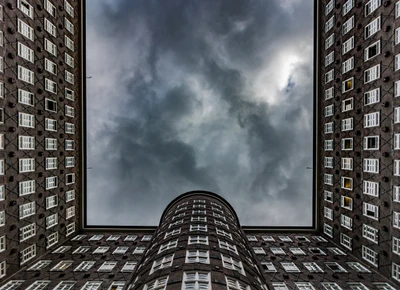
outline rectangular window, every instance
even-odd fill
[[[19,196],[27,195],[30,194],[35,193],[35,180],[27,180],[29,181],[25,181],[19,182]]]
[[[325,168],[333,168],[333,157],[326,157],[325,156],[324,161]]]
[[[53,196],[46,197],[46,210],[56,207],[58,204],[58,196],[56,195],[51,195]]]
[[[72,206],[66,209],[66,219],[68,219],[74,216],[75,216],[75,206]]]
[[[71,84],[74,84],[74,77],[73,73],[68,72],[70,71],[65,70],[65,81]]]
[[[395,123],[400,123],[400,107],[395,107],[394,110],[394,123],[397,124]]]
[[[348,190],[352,190],[353,188],[353,179],[351,178],[345,177],[341,177],[341,188]]]
[[[346,170],[353,170],[353,158],[342,158],[341,161],[341,169]]]
[[[372,21],[367,25],[364,27],[364,31],[365,39],[369,38],[370,37],[381,29],[381,19],[379,15],[377,18]]]
[[[342,63],[342,74],[346,73],[350,71],[354,68],[354,57],[352,57],[348,59]]]
[[[381,50],[381,46],[380,42],[382,41],[378,40],[379,41],[375,42],[367,47],[364,51],[364,61],[367,61],[371,59],[380,54]]]
[[[46,160],[46,170],[58,169],[57,168],[57,158],[55,157],[47,157]]]
[[[333,11],[335,3],[335,1],[334,0],[330,0],[329,3],[328,1],[325,7],[325,15],[327,15],[332,11]]]
[[[395,45],[399,44],[400,42],[400,28],[397,28],[395,31]]]
[[[45,78],[45,90],[52,93],[57,94],[57,83],[49,79]],[[55,103],[57,102],[51,101]]]
[[[57,188],[58,185],[56,184],[58,183],[57,176],[52,176],[54,177],[50,177],[46,178],[46,190],[53,189],[53,188]]]
[[[186,251],[186,256],[185,263],[199,263],[208,264],[210,263],[209,252],[210,251],[204,250],[190,250]]]
[[[45,50],[54,56],[58,57],[57,56],[57,46],[52,42],[46,38],[45,39]]]
[[[380,90],[381,89],[378,88],[374,89],[365,93],[364,94],[364,105],[368,105],[373,104],[380,102]]]
[[[368,137],[364,137],[363,151],[364,150],[378,150],[379,148],[379,136],[366,136]]]
[[[398,202],[400,202],[400,186],[393,186],[393,201]]]
[[[392,249],[393,253],[398,254],[396,255],[400,255],[400,239],[398,238],[392,237]]]
[[[65,195],[65,201],[67,202],[71,201],[75,199],[75,192],[74,190],[70,190],[66,192]]]
[[[296,265],[292,262],[281,262],[282,267],[284,268],[286,272],[300,272],[300,271]]]
[[[325,100],[327,100],[333,98],[334,94],[334,87],[332,87],[326,90],[325,91]]]
[[[342,34],[344,35],[348,33],[348,32],[354,28],[354,16],[353,16],[347,20],[347,21],[343,23],[342,28]]]
[[[74,128],[74,124],[70,123],[65,123],[65,133],[70,134],[74,134],[75,132]]]
[[[5,185],[0,185],[0,201],[5,200]]]
[[[34,83],[34,72],[19,65],[18,66],[18,79],[33,85]]]
[[[333,220],[333,210],[329,208],[325,207],[324,208],[324,217],[330,220]]]
[[[326,191],[325,189],[324,194],[324,200],[330,203],[333,203],[333,193],[329,191]]]
[[[18,46],[18,56],[22,57],[23,59],[27,60],[32,63],[34,63],[34,51],[27,46],[19,42],[17,42]]]
[[[334,69],[332,69],[326,73],[325,76],[325,84],[326,84],[332,81],[334,77]]]
[[[172,254],[173,255],[168,255],[163,257],[159,259],[154,261],[150,272],[150,275],[156,271],[164,268],[171,267],[173,262],[174,255]]]
[[[31,202],[19,206],[19,215],[20,219],[30,216],[35,214],[36,203],[35,202]]]
[[[328,49],[333,45],[334,41],[334,33],[332,34],[327,38],[326,37],[325,44],[325,49]]]
[[[343,16],[345,16],[354,6],[354,0],[349,0],[344,3],[343,4],[342,13],[343,11]]]
[[[74,42],[67,36],[65,36],[64,39],[65,39],[65,43],[66,47],[72,51],[74,51]]]
[[[30,224],[21,228],[20,227],[19,236],[20,242],[24,241],[36,235],[36,223],[31,223],[33,224]]]
[[[32,41],[34,40],[34,31],[32,27],[31,27],[20,19],[18,18],[17,20],[18,32],[22,34],[25,37]]]
[[[97,271],[98,272],[111,272],[116,265],[117,265],[117,261],[105,261],[99,268]]]
[[[18,89],[18,101],[19,103],[31,106],[34,106],[34,94],[24,90],[20,89]]]
[[[371,82],[380,78],[380,64],[378,64],[364,71],[364,82],[365,84]]]
[[[395,81],[394,84],[394,97],[399,97],[400,95],[400,81]]]
[[[325,27],[325,33],[326,33],[331,29],[333,28],[334,24],[334,16],[333,16],[326,22]]]
[[[328,185],[333,185],[333,175],[331,174],[324,174],[324,183]]]
[[[335,262],[326,262],[325,264],[327,267],[328,268],[334,272],[342,272],[347,273],[347,272],[342,266]]]
[[[56,7],[48,0],[44,0],[44,8],[50,15],[54,17],[55,15]]]
[[[35,159],[33,158],[22,158],[20,159],[19,160],[19,173],[34,172],[35,170]]]
[[[65,140],[65,150],[70,151],[74,150],[74,140]]]
[[[66,236],[68,236],[74,233],[75,231],[75,223],[71,223],[67,225],[66,228]]]
[[[394,176],[400,176],[400,160],[394,160]]]
[[[362,236],[367,239],[375,243],[378,243],[378,237],[379,239],[378,230],[368,225],[364,224],[363,223],[362,230]]]
[[[69,2],[65,0],[64,2],[64,6],[67,13],[73,18],[74,18],[74,9],[72,5],[68,3]]]
[[[350,78],[342,82],[342,93],[348,92],[349,91],[353,89],[354,87],[354,83],[353,78]]]
[[[33,19],[33,6],[32,6],[25,0],[18,0],[17,3],[17,7],[25,14],[29,17]]]
[[[348,40],[343,43],[342,48],[342,52],[343,56],[345,54],[354,48],[354,36],[353,36],[348,39]]]
[[[368,203],[363,202],[363,215],[373,219],[378,220],[379,216],[379,207]]]
[[[326,123],[325,126],[325,134],[333,133],[334,125],[334,123],[332,122],[328,122],[330,123]]]
[[[348,119],[343,119],[342,122],[342,131],[348,131],[353,130],[353,118],[346,118]]]
[[[357,272],[370,273],[372,272],[369,270],[364,266],[360,263],[358,262],[347,262],[347,265],[352,269]],[[360,289],[362,290],[366,288],[351,288],[354,289]],[[366,290],[368,290],[367,288]]]
[[[46,218],[46,229],[48,229],[58,224],[58,215],[57,213],[52,215],[51,215]]]
[[[342,245],[346,248],[350,250],[352,250],[352,238],[351,238],[348,236],[342,233],[340,235],[340,241],[341,245]]]
[[[74,58],[69,55],[70,54],[65,53],[65,63],[72,68],[74,68]]]
[[[23,127],[34,128],[35,126],[35,116],[33,115],[19,112],[19,126]]]
[[[345,196],[342,195],[341,198],[341,207],[345,208],[346,209],[352,210],[353,206],[353,202],[352,198]]]
[[[64,18],[64,23],[66,30],[70,32],[73,36],[74,34],[74,25],[66,18]]]
[[[53,138],[45,138],[45,146],[46,150],[57,150],[57,139]]]
[[[57,132],[57,121],[53,119],[45,118],[45,129],[46,131],[50,131]]]
[[[374,196],[378,197],[379,195],[379,183],[377,182],[365,181],[364,179],[363,184],[363,194]]]
[[[71,174],[66,174],[66,185],[72,184],[75,183],[75,174],[73,173],[69,173]]]
[[[70,168],[75,166],[75,161],[74,157],[65,157],[65,166],[66,168]]]
[[[362,245],[362,258],[371,264],[375,266],[378,266],[378,256],[376,252],[375,252],[369,248]]]
[[[34,150],[35,148],[35,137],[29,136],[20,136],[18,137],[19,141],[19,150]]]
[[[349,98],[342,101],[342,112],[344,112],[349,111],[353,109],[353,98]]]
[[[334,51],[330,52],[325,58],[325,67],[329,66],[330,64],[334,62]]]
[[[398,212],[393,212],[393,227],[396,228],[400,228],[400,213]]]
[[[44,18],[44,27],[45,31],[49,32],[53,37],[57,37],[57,30],[55,25],[48,20],[49,19]]]
[[[373,159],[365,158],[363,161],[363,170],[364,172],[373,173],[379,173],[379,159]]]
[[[53,62],[46,58],[45,59],[45,70],[55,75],[57,74],[57,65]]]
[[[325,109],[325,117],[328,117],[333,115],[334,111],[334,105],[332,104],[333,105],[326,106]]]
[[[371,0],[365,4],[365,16],[367,16],[369,15],[377,9],[381,4],[381,0]]]
[[[223,267],[228,269],[236,271],[242,274],[243,275],[245,275],[244,269],[242,263],[242,262],[232,258],[232,257],[221,254],[222,261]]]
[[[20,264],[23,264],[32,259],[36,256],[36,244],[34,244],[26,248],[20,252]]]
[[[73,271],[87,271],[91,269],[94,265],[97,262],[93,261],[84,261],[80,263]],[[91,288],[86,288],[89,289]]]
[[[353,222],[352,218],[349,217],[345,215],[341,214],[341,226],[342,226],[348,229],[352,230],[352,222]]]

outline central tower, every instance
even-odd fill
[[[235,211],[227,201],[214,193],[203,191],[193,191],[181,195],[171,202],[162,214],[159,226],[145,254],[139,263],[130,283],[127,289],[163,289],[167,284],[169,289],[251,289],[267,289],[254,255],[241,228]]]

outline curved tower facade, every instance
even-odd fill
[[[266,289],[265,283],[254,255],[240,226],[236,213],[228,202],[214,193],[202,191],[193,191],[179,196],[168,205],[161,218],[159,226],[152,239],[145,254],[138,264],[127,289],[164,289],[167,284],[167,289]]]

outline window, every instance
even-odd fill
[[[164,251],[177,247],[178,241],[179,240],[174,240],[160,246],[158,253],[158,254]]]
[[[344,138],[341,143],[342,145],[342,150],[353,150],[353,138]]]
[[[27,46],[19,42],[17,42],[18,44],[18,56],[19,56],[28,61],[32,63],[34,63],[34,51]]]
[[[328,49],[333,45],[334,41],[334,34],[331,34],[327,39],[326,37],[325,44],[325,49]]]
[[[364,105],[368,105],[380,102],[380,90],[381,89],[377,88],[375,89],[374,89],[365,93],[364,94]],[[378,113],[378,124],[379,122],[379,111]]]
[[[95,261],[84,261],[80,263],[73,271],[87,271],[93,267],[95,263]]]
[[[73,35],[74,33],[74,25],[66,18],[64,18],[64,23],[65,27],[67,30],[68,31]]]
[[[348,190],[352,190],[353,188],[353,179],[351,178],[345,177],[341,177],[341,188]]]
[[[65,70],[65,81],[71,84],[74,84],[74,75],[68,71]]]
[[[290,251],[295,255],[306,255],[304,251],[300,248],[289,248]]]
[[[168,277],[169,276],[165,277],[164,277],[156,279],[150,283],[149,284],[145,284],[143,290],[165,290],[167,285]],[[203,289],[201,288],[190,288],[193,289]]]
[[[74,124],[70,123],[65,123],[65,132],[68,134],[74,134],[75,132],[74,128]]]
[[[129,248],[129,247],[124,246],[122,247],[117,247],[112,254],[125,254],[126,252]]]
[[[334,94],[334,87],[332,87],[328,89],[325,91],[325,100],[327,100],[333,98]]]
[[[395,288],[391,286],[387,283],[381,282],[375,282],[377,283],[373,283],[371,284],[375,285],[376,289],[381,290],[396,290]]]
[[[348,236],[342,233],[340,235],[340,241],[341,245],[350,250],[352,250],[352,238],[351,238]]]
[[[300,271],[296,265],[292,262],[281,262],[282,267],[284,268],[286,272],[300,272]]]
[[[400,266],[394,263],[392,263],[392,278],[393,278],[398,281],[400,281]]]
[[[33,85],[34,83],[34,72],[19,65],[18,66],[18,79]]]
[[[55,157],[49,157],[47,158],[46,159],[46,170],[58,169],[57,168],[57,158]]]
[[[364,146],[363,150],[375,150],[379,149],[379,136],[366,136],[368,137],[364,137]]]
[[[188,250],[186,253],[186,258],[185,263],[199,263],[208,264],[210,263],[209,256],[209,251],[203,250]]]
[[[168,255],[154,261],[151,269],[150,274],[151,274],[160,269],[166,268],[172,266],[173,260],[174,255],[172,254],[173,255]]]
[[[133,253],[134,254],[143,254],[146,248],[144,247],[136,247]]]
[[[57,46],[52,42],[46,38],[45,39],[45,50],[54,56],[58,57],[57,56]]]
[[[105,261],[99,268],[97,271],[98,272],[111,272],[114,267],[116,266],[117,262],[115,261]]]
[[[272,247],[270,249],[273,254],[276,255],[286,255],[286,254],[282,248]]]
[[[207,232],[207,225],[197,224],[195,225],[190,225],[190,231],[202,231]]]
[[[69,224],[66,227],[66,236],[68,236],[74,233],[75,231],[75,224],[74,222]]]
[[[17,5],[18,9],[19,9],[25,14],[29,17],[33,19],[33,6],[32,6],[25,0],[18,0]]]
[[[86,235],[79,235],[75,236],[75,237],[70,240],[72,241],[80,241],[86,238],[88,236]]]
[[[346,118],[348,119],[343,119],[342,122],[342,131],[346,131],[353,130],[353,118]]]
[[[45,70],[51,73],[56,75],[57,73],[57,65],[53,62],[46,58],[45,59]]]
[[[45,130],[50,131],[52,131],[57,132],[57,121],[52,119],[45,118]]]
[[[74,157],[65,157],[65,166],[66,168],[70,168],[75,166],[75,161]]]
[[[347,265],[352,269],[355,271],[359,272],[370,273],[371,271],[369,270],[364,266],[360,263],[358,262],[347,262]]]
[[[375,266],[378,266],[378,258],[377,253],[373,251],[369,248],[362,245],[362,258],[368,262]]]
[[[333,140],[325,140],[324,145],[325,152],[326,151],[332,151],[333,149]]]
[[[333,185],[333,175],[331,174],[324,174],[324,183],[328,185]]]
[[[330,290],[343,290],[340,286],[333,282],[322,282],[321,285],[325,288],[323,289]]]
[[[0,201],[5,200],[5,185],[0,185]]]
[[[72,140],[65,140],[65,150],[70,151],[74,150],[74,141]]]
[[[220,248],[223,249],[233,252],[238,255],[238,252],[236,246],[229,243],[225,241],[218,239],[219,245]]]
[[[179,229],[175,229],[169,232],[166,232],[164,239],[165,239],[173,235],[179,234],[181,232],[181,228],[177,228]]]
[[[36,244],[34,244],[26,248],[20,252],[20,264],[23,264],[32,259],[36,256]]]
[[[125,283],[125,281],[116,281],[112,282],[112,283],[108,289],[109,290],[123,290]]]
[[[333,193],[329,191],[326,191],[325,189],[324,194],[324,200],[331,203],[333,202]]]
[[[45,90],[55,94],[57,94],[57,83],[49,79],[45,78]],[[46,100],[46,106],[48,102],[54,102],[56,105],[56,102],[55,101],[51,101],[47,99]],[[49,109],[47,110],[54,111],[55,111],[55,109]],[[50,105],[53,106],[55,105]]]
[[[272,285],[274,288],[274,290],[289,290],[284,282],[274,282],[276,283],[272,283]]]
[[[95,290],[99,289],[100,285],[101,287],[102,281],[87,281],[80,290]]]
[[[347,273],[347,272],[342,266],[335,262],[326,262],[325,264],[327,267],[328,268],[334,272],[343,272]]]
[[[68,219],[74,216],[75,214],[75,206],[73,206],[66,209],[66,219]]]
[[[341,217],[341,226],[342,226],[351,230],[352,230],[352,220],[353,222],[352,218],[351,218],[347,216],[342,214]]]
[[[33,224],[30,224],[21,228],[20,229],[19,237],[20,241],[21,242],[30,238],[36,235],[36,223],[31,223]]]
[[[74,51],[74,42],[67,36],[65,36],[64,39],[65,39],[65,43],[66,47],[72,51]]]
[[[20,159],[19,160],[19,173],[33,172],[35,169],[35,159],[33,158],[22,158]]]
[[[50,265],[52,261],[53,260],[41,260],[37,262],[29,268],[26,270],[30,271],[41,270]]]
[[[342,93],[344,93],[349,91],[353,89],[354,87],[354,85],[353,78],[350,78],[342,82]]]
[[[51,208],[56,207],[58,204],[58,196],[56,195],[51,195],[53,196],[46,197],[46,210],[47,210]]]
[[[324,217],[330,220],[333,220],[333,210],[327,207],[324,207]]]
[[[333,115],[334,111],[334,105],[332,104],[333,105],[326,106],[325,109],[325,117],[328,117]]]
[[[57,188],[58,184],[57,186],[57,176],[54,176],[46,178],[46,190],[50,189]]]
[[[72,184],[75,183],[75,174],[73,173],[69,174],[66,174],[66,185]]]
[[[93,250],[93,254],[101,254],[106,253],[109,249],[111,247],[105,246],[107,247],[103,246],[100,246],[96,248],[94,252]]]
[[[48,236],[47,235],[46,242],[46,249],[47,249],[58,243],[59,238],[58,233],[59,232],[55,232],[53,233]]]
[[[125,241],[135,241],[137,239],[137,235],[127,235],[124,240]]]
[[[45,31],[49,32],[53,37],[57,37],[57,30],[55,25],[48,20],[49,19],[44,18],[44,27]]]
[[[392,237],[392,249],[393,253],[398,254],[396,255],[400,255],[400,239],[398,238]]]
[[[69,2],[65,0],[64,2],[64,6],[67,13],[72,17],[74,17],[74,9],[72,5],[68,3]]]
[[[208,245],[208,237],[206,236],[189,236],[188,245],[193,244],[201,244]]]
[[[332,0],[328,2],[325,7],[325,15],[327,15],[333,10],[335,2],[336,1]]]
[[[353,16],[347,20],[347,21],[343,23],[342,28],[342,34],[344,35],[348,33],[348,32],[354,28],[354,16]]]
[[[363,170],[364,172],[373,173],[379,173],[379,159],[370,159],[364,158],[363,161]]]
[[[342,158],[341,161],[341,169],[346,170],[353,170],[353,158]]]
[[[74,108],[70,106],[65,105],[65,115],[69,117],[74,117]]]
[[[364,224],[363,223],[362,230],[362,236],[367,239],[375,243],[378,243],[378,230],[368,225]]]
[[[19,19],[17,19],[18,31],[20,33],[25,37],[32,41],[34,40],[34,31],[32,27],[31,27],[27,24],[21,20]]]
[[[350,71],[354,68],[354,57],[352,57],[342,63],[342,74],[346,73]],[[332,61],[333,63],[333,60]]]
[[[19,112],[18,117],[19,115],[19,126],[23,127],[34,128],[35,126],[35,116],[33,115]]]
[[[324,164],[326,168],[333,168],[333,157],[325,157],[324,160]]]
[[[381,0],[371,0],[365,4],[365,16],[367,16],[376,10],[381,4]]]
[[[332,52],[328,54],[325,58],[325,67],[326,67],[333,63],[334,61],[334,51],[332,51]]]
[[[379,210],[378,206],[377,206],[367,203],[364,202],[363,205],[363,215],[364,215],[373,219],[376,219],[377,221],[379,214]]]
[[[56,112],[57,112],[57,102],[54,101],[46,98],[45,101],[45,108],[47,111]]]
[[[380,44],[380,40],[376,42],[375,42],[369,46],[364,50],[364,61],[367,61],[380,54],[380,50],[381,46]]]
[[[366,25],[364,29],[365,39],[369,38],[370,37],[374,34],[381,29],[381,25],[380,16],[377,17],[377,18],[372,21],[367,25]]]
[[[271,262],[261,262],[262,267],[265,273],[266,272],[276,272],[276,269],[273,263]]]
[[[400,228],[400,213],[398,212],[393,212],[393,227],[398,228]]]
[[[351,37],[343,43],[342,48],[342,53],[343,55],[350,51],[350,50],[354,48],[354,36]]]
[[[19,150],[34,150],[35,148],[35,137],[27,136],[19,136]]]
[[[334,123],[332,122],[328,123],[326,123],[325,126],[325,134],[333,133]]]
[[[379,112],[375,112],[373,113],[365,114],[364,117],[364,126],[365,128],[379,126],[380,124],[380,114]]]
[[[395,62],[394,71],[396,71],[400,69],[400,54],[396,54],[398,55],[395,55]]]
[[[243,275],[245,275],[244,269],[241,261],[236,260],[231,257],[227,256],[221,255],[223,267],[229,269],[237,271]]]
[[[380,64],[378,64],[364,71],[364,82],[365,84],[373,81],[380,78]]]
[[[328,83],[332,81],[334,77],[334,69],[332,69],[326,73],[325,76],[325,83]]]
[[[342,195],[341,198],[341,205],[342,207],[347,209],[352,210],[353,204],[353,199],[349,197],[345,196]]]
[[[315,290],[315,289],[310,282],[297,282],[293,283],[295,284],[298,290]]]
[[[74,68],[74,58],[69,55],[70,54],[65,53],[65,63],[72,68]]]
[[[90,246],[82,246],[78,247],[74,252],[73,250],[73,254],[83,253],[87,252],[90,248]]]
[[[34,94],[24,90],[20,89],[18,89],[18,102],[26,105],[33,106],[34,106]]]
[[[333,236],[333,228],[329,225],[325,223],[324,224],[324,234],[325,234],[330,237],[332,238]]]
[[[8,282],[2,286],[2,290],[4,289],[5,290],[11,290],[18,289],[24,282],[24,280],[12,280]]]
[[[334,16],[333,16],[326,22],[325,27],[325,33],[329,31],[332,27],[333,29],[334,23]]]
[[[57,213],[52,215],[51,215],[46,218],[46,229],[48,229],[58,224],[58,215]]]
[[[30,203],[23,204],[19,206],[19,215],[20,219],[30,216],[35,214],[36,203],[34,202],[28,202]]]
[[[400,95],[400,81],[395,81],[394,84],[394,97],[399,97]]]
[[[54,17],[55,15],[56,7],[48,0],[44,0],[44,7],[46,11],[48,11],[49,14]]]

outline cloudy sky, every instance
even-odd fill
[[[233,205],[243,225],[288,226],[311,225],[312,171],[305,168],[312,165],[312,101],[313,47],[313,1],[305,0],[203,0],[199,1],[181,0],[156,1],[148,0],[87,0],[87,75],[92,77],[87,83],[88,166],[93,168],[88,170],[88,225],[157,225],[163,209],[174,198],[184,192],[194,190],[208,190],[220,194]]]

